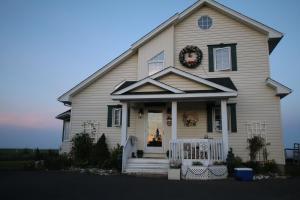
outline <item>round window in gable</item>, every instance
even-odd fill
[[[198,21],[198,25],[201,29],[205,30],[209,29],[212,25],[212,19],[208,16],[201,16]]]

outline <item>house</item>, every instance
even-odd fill
[[[71,147],[70,141],[75,134],[83,132],[88,133],[96,140],[105,132],[110,149],[120,143],[123,147],[123,172],[165,173],[168,167],[167,152],[170,160],[180,160],[188,167],[194,161],[201,161],[205,166],[217,161],[224,161],[230,148],[245,161],[249,160],[249,151],[247,147],[247,139],[257,135],[262,136],[270,144],[267,148],[269,153],[269,159],[273,159],[279,164],[285,164],[281,123],[280,100],[292,92],[289,88],[272,79],[270,75],[269,56],[283,37],[282,33],[212,0],[200,0],[182,12],[174,15],[137,41],[125,52],[68,91],[57,99],[71,109],[57,116],[64,121],[63,138],[60,152],[69,152]],[[144,154],[143,158],[132,158],[132,154],[136,155],[136,150],[143,150]]]

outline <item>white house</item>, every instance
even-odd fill
[[[202,161],[205,165],[224,160],[230,147],[236,155],[240,156],[244,161],[249,160],[249,152],[247,148],[247,139],[255,135],[262,135],[268,142],[269,159],[273,159],[279,164],[285,164],[284,157],[280,107],[280,99],[291,93],[291,89],[270,78],[270,69],[269,56],[282,38],[283,34],[276,30],[212,0],[200,0],[182,12],[174,15],[130,46],[128,50],[103,67],[58,98],[58,100],[68,106],[69,110],[56,117],[64,120],[63,137],[61,152],[69,152],[71,146],[70,141],[75,134],[83,132],[89,133],[96,140],[105,132],[110,148],[118,144],[123,145],[123,172],[138,172],[165,173],[168,167],[167,150],[169,154],[169,159],[181,160],[188,165],[195,160]],[[136,154],[136,150],[144,150],[144,155],[142,159],[132,158],[132,153]]]

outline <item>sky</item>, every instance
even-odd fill
[[[56,115],[68,109],[57,101],[57,97],[68,90],[130,47],[130,45],[175,13],[180,12],[195,2],[195,0],[109,0],[105,1],[79,0],[0,0],[0,148],[58,148],[61,142],[62,121],[55,119]],[[300,57],[299,49],[300,41],[300,28],[299,24],[300,16],[300,1],[296,0],[276,1],[272,0],[218,0],[223,4],[284,33],[284,37],[270,57],[271,71],[271,77],[293,89],[293,93],[281,101],[282,123],[285,147],[290,147],[295,142],[300,142],[300,77],[300,70],[299,63],[295,61]]]

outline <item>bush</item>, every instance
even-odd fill
[[[97,166],[101,168],[108,167],[109,167],[110,151],[109,153],[108,147],[106,142],[106,138],[104,134],[102,134],[102,135],[98,141],[93,147],[93,149],[91,161],[92,164]]]
[[[245,167],[252,168],[255,175],[256,174],[262,174],[263,172],[263,166],[260,162],[256,161],[248,161],[244,163]]]
[[[91,157],[91,154],[93,146],[92,138],[87,134],[83,133],[79,134],[75,134],[77,135],[72,139],[72,147],[71,154],[75,165],[83,167],[88,165]]]
[[[300,175],[300,165],[287,164],[286,166],[285,164],[285,174],[289,176],[299,177]]]
[[[273,160],[265,162],[262,168],[262,172],[265,173],[274,173],[272,174],[276,173],[279,173],[280,171],[278,166],[275,161],[276,160]]]
[[[198,161],[195,161],[191,163],[193,164],[191,165],[196,166],[203,166],[202,162]]]
[[[232,148],[231,147],[229,151],[228,152],[228,154],[226,159],[226,163],[229,176],[233,176],[234,174],[234,168],[239,167],[243,166],[242,165],[242,159],[239,157],[234,155]]]
[[[110,166],[110,167],[118,170],[119,171],[123,170],[122,169],[122,157],[123,147],[118,144],[117,143],[117,147],[114,148],[111,153]]]
[[[251,161],[255,161],[258,153],[259,153],[260,150],[264,149],[264,157],[267,157],[267,153],[266,148],[265,150],[266,144],[264,138],[263,138],[260,136],[254,136],[253,138],[249,139],[248,140],[248,148],[250,152],[249,153],[250,159]]]
[[[49,170],[54,170],[69,169],[67,168],[71,167],[72,162],[71,158],[67,155],[66,154],[60,155],[51,154],[47,156],[44,161],[44,167]]]

